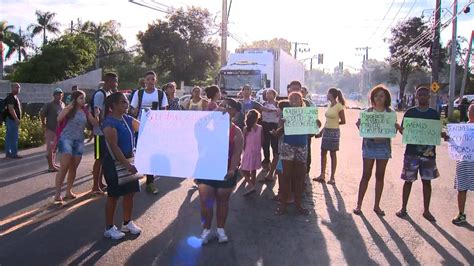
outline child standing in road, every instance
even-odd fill
[[[431,180],[432,180],[440,176],[436,164],[436,146],[432,145],[419,145],[407,144],[405,152],[402,172],[401,177],[405,182],[403,188],[402,208],[395,214],[399,217],[404,217],[408,214],[406,209],[413,182],[416,181],[419,171],[423,186],[423,192],[424,208],[423,217],[429,221],[434,222],[437,220],[435,218],[430,212],[429,208],[431,196]],[[435,110],[429,107],[430,95],[430,89],[423,87],[419,87],[416,91],[416,97],[418,101],[417,105],[407,110],[403,118],[416,118],[437,120],[441,119],[439,113]],[[446,141],[447,137],[444,132],[440,134]],[[403,120],[400,131],[403,135]]]
[[[474,191],[474,161],[456,161],[455,182],[454,187],[458,192],[458,205],[459,213],[452,221],[452,223],[458,225],[466,222],[466,214],[464,213],[467,194],[467,191]],[[474,103],[471,103],[468,110],[468,123],[474,123]]]
[[[246,182],[248,186],[248,190],[246,191],[244,195],[248,195],[255,192],[256,175],[256,171],[262,167],[261,160],[261,156],[262,140],[263,136],[262,131],[262,126],[258,125],[257,122],[260,117],[260,113],[257,110],[253,109],[247,113],[245,121],[245,126],[243,131],[244,135],[244,150],[241,169]]]

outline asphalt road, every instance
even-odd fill
[[[363,207],[364,217],[351,214],[356,202],[358,185],[362,172],[361,140],[354,125],[358,114],[357,110],[347,110],[347,125],[342,126],[342,140],[335,186],[311,182],[305,194],[305,204],[312,210],[308,217],[299,216],[291,206],[287,215],[279,217],[274,215],[276,203],[269,198],[277,191],[277,184],[259,185],[257,193],[250,197],[243,197],[242,181],[239,182],[232,197],[226,230],[231,242],[219,245],[216,240],[202,247],[197,237],[201,231],[197,190],[192,189],[192,180],[173,178],[161,178],[156,181],[161,192],[156,196],[140,193],[135,198],[134,219],[145,231],[138,237],[127,236],[124,240],[114,241],[103,238],[105,197],[93,196],[87,193],[91,186],[92,150],[90,144],[78,171],[74,190],[82,196],[60,208],[51,205],[54,188],[54,174],[47,173],[43,147],[21,152],[26,158],[19,160],[0,159],[0,265],[54,265],[75,264],[122,265],[366,265],[380,264],[474,265],[474,200],[469,192],[466,208],[468,223],[459,227],[451,224],[451,219],[457,212],[456,192],[453,188],[454,164],[448,157],[446,142],[438,147],[438,166],[442,176],[433,182],[432,212],[437,218],[437,223],[430,223],[422,217],[423,204],[420,181],[414,184],[408,207],[409,217],[405,219],[396,218],[395,213],[401,206],[402,183],[400,176],[404,147],[399,136],[392,141],[393,156],[388,165],[381,205],[387,215],[379,218],[372,210],[374,195],[374,180],[370,182]],[[314,139],[312,145],[313,159],[311,177],[315,177],[320,172],[320,139]],[[119,207],[116,216],[116,224],[120,224],[122,212]]]

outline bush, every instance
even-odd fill
[[[40,119],[37,117],[32,117],[26,114],[21,120],[19,132],[18,148],[20,149],[41,146],[44,142],[44,132],[41,123]],[[4,124],[0,129],[0,149],[4,150],[6,127]]]

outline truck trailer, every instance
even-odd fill
[[[263,91],[268,88],[272,88],[276,90],[280,97],[287,97],[287,85],[294,80],[299,80],[303,85],[305,69],[303,64],[292,57],[284,51],[280,49],[237,49],[235,53],[230,54],[228,60],[227,65],[222,67],[219,72],[217,79],[217,83],[223,92],[228,96],[233,97],[237,96],[243,86],[247,84],[251,86],[253,90],[257,92],[257,95],[261,95]]]

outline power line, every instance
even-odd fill
[[[409,53],[411,50],[416,49],[424,45],[428,42],[432,40],[433,39],[427,38],[423,39],[422,37],[416,44],[404,50],[407,51],[401,55],[396,59],[393,61],[389,63],[392,64],[397,64],[403,60]],[[472,0],[471,0],[457,13],[455,14],[449,19],[443,23],[442,23],[441,27],[441,31],[443,31],[456,17],[462,13],[465,8],[471,4],[472,4]],[[435,30],[437,25],[436,25],[426,33],[429,35]],[[454,3],[450,6],[453,7]],[[441,20],[438,22],[441,23]]]
[[[399,13],[403,7],[406,1],[407,0],[404,0],[402,4],[398,10],[395,16],[392,20],[388,26],[380,36],[384,36],[384,35],[393,23],[397,17]]]
[[[390,11],[395,1],[396,0],[392,0],[392,2],[388,9],[384,15],[382,19],[378,25],[377,26],[375,30],[372,34],[368,41],[366,42],[369,42],[373,37],[380,27],[383,22]]]

